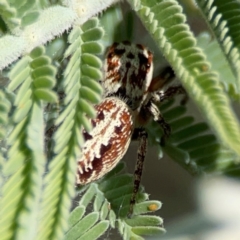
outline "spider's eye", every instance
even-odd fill
[[[152,66],[151,65],[148,58],[142,53],[139,53],[138,55],[140,63],[142,66],[146,67],[146,69],[148,69]]]
[[[114,51],[115,55],[119,56],[120,57],[125,53],[125,49],[117,49],[117,47]]]

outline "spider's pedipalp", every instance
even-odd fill
[[[187,101],[187,95],[185,89],[181,86],[183,85],[178,85],[176,86],[171,86],[168,88],[163,92],[160,91],[155,94],[158,95],[159,95],[159,102],[164,102],[164,101],[169,99],[173,97],[178,94],[183,94],[185,95],[183,99],[183,100]]]
[[[158,107],[154,102],[150,101],[149,102],[146,106],[147,109],[152,116],[153,120],[159,124],[162,128],[163,129],[164,137],[165,138],[169,137],[171,133],[171,129],[169,124],[165,121]]]

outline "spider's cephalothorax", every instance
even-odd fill
[[[76,183],[82,185],[86,184],[99,179],[115,167],[127,150],[134,130],[137,128],[140,140],[135,173],[134,190],[130,204],[130,214],[132,213],[137,191],[139,188],[143,165],[145,157],[147,144],[147,134],[143,127],[151,119],[159,123],[163,129],[164,136],[170,135],[170,127],[164,120],[156,104],[161,102],[178,93],[184,90],[180,87],[170,87],[164,92],[162,88],[166,81],[173,78],[173,72],[168,69],[159,77],[152,79],[153,65],[153,54],[143,46],[139,44],[131,44],[127,41],[120,43],[114,43],[109,49],[107,53],[104,68],[104,78],[102,82],[105,93],[105,97],[103,101],[95,107],[97,112],[97,117],[92,120],[93,130],[89,133],[82,131],[86,142],[85,143],[82,151],[82,155],[78,160],[77,178]]]
[[[115,43],[110,47],[105,60],[104,71],[105,77],[104,75],[103,85],[105,92],[106,96],[117,96],[127,101],[127,103],[133,110],[139,107],[146,97],[148,89],[152,79],[153,65],[153,54],[142,45],[138,44],[131,44],[126,41],[121,43]]]

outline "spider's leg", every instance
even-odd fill
[[[168,66],[164,68],[160,74],[153,78],[150,85],[148,90],[149,92],[153,92],[158,91],[158,90],[163,88],[165,85],[170,83],[175,78],[175,74],[173,70],[170,66]]]
[[[155,99],[159,102],[164,102],[164,101],[169,99],[175,96],[176,95],[180,94],[184,94],[184,96],[182,100],[181,101],[181,105],[183,105],[187,102],[188,98],[187,94],[185,90],[182,86],[183,85],[178,85],[176,86],[171,86],[164,91],[160,91],[155,93]]]
[[[132,217],[131,216],[133,212],[133,208],[136,202],[136,196],[138,192],[140,185],[143,168],[143,166],[146,154],[147,148],[147,133],[144,128],[140,128],[139,131],[139,145],[137,155],[137,160],[134,175],[134,186],[132,195],[130,201],[130,206],[129,210],[128,217]]]

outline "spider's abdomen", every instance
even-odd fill
[[[99,179],[115,167],[118,162],[120,161],[127,150],[129,145],[134,127],[134,125],[131,111],[125,102],[115,97],[110,97],[103,100],[100,104],[96,106],[97,116],[93,121],[92,119],[93,128],[90,133],[84,132],[84,136],[86,141],[84,145],[82,155],[78,161],[77,182],[75,183],[83,185]]]

